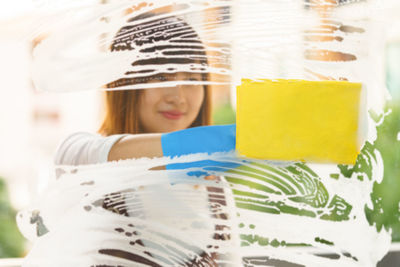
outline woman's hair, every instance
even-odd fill
[[[136,85],[150,81],[160,79],[160,75],[163,75],[167,73],[154,73],[158,71],[153,65],[174,64],[184,64],[186,65],[201,64],[201,70],[205,70],[208,63],[205,49],[199,37],[192,27],[183,20],[174,16],[162,17],[142,23],[122,27],[118,32],[111,45],[111,52],[119,52],[117,51],[140,49],[139,52],[143,54],[149,53],[150,56],[144,57],[133,62],[131,66],[144,66],[140,71],[129,71],[124,74],[138,75],[134,78],[122,78],[107,84],[106,88],[113,89],[105,92],[105,116],[102,124],[98,132],[106,136],[114,134],[128,133],[132,134],[143,133],[139,123],[138,103],[142,90],[133,89],[129,90],[115,90],[119,87],[125,87],[129,85]],[[204,99],[197,117],[190,127],[192,127],[211,124],[211,92],[208,85],[204,85],[205,94]],[[127,22],[134,22],[138,20],[154,16],[156,14],[146,14],[131,19]],[[209,74],[202,72],[202,81],[209,81]],[[154,52],[161,51],[158,55],[154,57]],[[145,48],[139,49],[144,44],[148,45]],[[175,72],[180,72],[176,68]],[[195,70],[194,66],[191,69]]]

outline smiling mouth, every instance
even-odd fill
[[[179,111],[162,111],[164,112],[159,112],[166,118],[172,120],[177,120],[181,118],[181,117],[185,114]]]

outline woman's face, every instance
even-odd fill
[[[140,126],[145,133],[162,133],[180,130],[188,128],[194,121],[197,117],[204,99],[205,90],[203,85],[179,85],[174,87],[156,88],[144,89],[139,95],[138,107],[139,113],[139,122]],[[161,80],[170,81],[180,81],[184,80],[201,81],[202,77],[201,74],[191,73],[177,73],[175,74],[169,74],[161,76]],[[159,80],[153,81],[158,82]]]

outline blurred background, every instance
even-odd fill
[[[30,41],[20,35],[26,29],[29,22],[53,10],[40,8],[49,4],[47,0],[0,0],[0,79],[1,83],[0,96],[0,238],[0,258],[8,258],[23,257],[29,250],[29,245],[19,233],[15,220],[16,211],[26,207],[43,191],[52,175],[52,159],[58,143],[69,134],[78,131],[97,132],[102,118],[102,92],[94,91],[56,93],[37,91],[31,80],[31,69],[32,51],[41,40],[40,36]],[[385,48],[384,68],[386,85],[389,94],[386,104],[388,114],[384,123],[378,128],[379,146],[384,158],[385,170],[383,183],[375,185],[373,198],[379,202],[380,208],[367,212],[367,216],[381,228],[392,229],[393,242],[400,242],[400,88],[400,15],[388,27]],[[229,86],[217,86],[213,90],[214,107],[213,116],[215,124],[233,123],[235,119],[231,93],[234,89]],[[400,12],[400,6],[393,1],[395,8],[385,10],[385,14],[395,18]],[[382,0],[382,6],[393,2]],[[373,114],[378,122],[381,114]]]

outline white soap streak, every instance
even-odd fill
[[[213,73],[224,76],[229,77],[230,73],[230,56],[229,41],[218,38],[219,25],[229,22],[229,18],[225,18],[223,13],[205,21],[205,12],[215,9],[223,10],[228,4],[224,1],[211,1],[208,6],[197,2],[178,1],[172,4],[167,1],[159,1],[147,4],[139,10],[129,11],[139,5],[134,1],[123,1],[118,3],[106,4],[94,4],[80,10],[76,8],[57,13],[57,19],[52,15],[38,22],[38,29],[31,35],[42,40],[34,50],[33,73],[33,80],[38,90],[56,91],[94,90],[99,89],[138,89],[147,88],[149,79],[162,73],[175,73],[179,72],[196,73],[207,75]],[[206,84],[227,84],[227,77],[220,80],[209,80],[205,79],[197,81],[197,85]],[[164,8],[175,8],[174,13],[152,13],[152,11]],[[187,80],[178,80],[173,84],[192,84]],[[165,85],[162,81],[158,83],[152,83],[149,87],[159,87]],[[119,81],[118,85],[107,86],[110,82]],[[121,79],[130,79],[122,83]]]
[[[305,13],[302,1],[265,1],[251,0],[248,5],[244,1],[237,3],[233,10],[232,37],[234,44],[232,53],[234,56],[233,60],[234,78],[235,85],[240,85],[240,77],[253,78],[251,79],[266,78],[270,79],[285,78],[297,79],[304,78],[303,63],[304,59],[302,43],[303,43],[303,29],[310,19],[303,13]]]
[[[377,153],[372,166],[374,171],[370,179],[359,180],[355,172],[351,178],[341,177],[337,180],[329,177],[332,168],[317,164],[307,167],[300,163],[275,164],[267,161],[238,159],[234,154],[219,153],[215,155],[198,154],[171,159],[167,158],[130,160],[79,167],[60,166],[64,171],[32,208],[18,215],[18,223],[26,237],[37,236],[37,227],[49,230],[36,239],[35,244],[23,266],[94,266],[105,264],[112,266],[139,266],[138,262],[154,266],[176,265],[185,266],[217,266],[224,262],[230,266],[251,266],[252,261],[264,261],[266,267],[275,261],[284,261],[306,266],[373,266],[389,249],[390,235],[384,231],[377,233],[375,228],[368,223],[364,213],[364,207],[369,201],[373,183],[381,174],[382,163]],[[156,167],[166,165],[169,170],[150,170]],[[338,259],[327,259],[323,254],[337,255]],[[178,165],[196,163],[194,167]],[[42,219],[31,223],[33,217]],[[331,213],[337,217],[328,217]]]
[[[40,21],[40,27],[33,33],[33,37],[48,36],[34,50],[33,79],[38,90],[55,91],[94,90],[103,89],[111,82],[120,80],[118,85],[108,86],[109,90],[137,89],[184,84],[190,84],[185,80],[166,83],[160,82],[148,84],[150,76],[166,73],[186,72],[190,73],[217,74],[212,80],[200,81],[196,84],[227,84],[230,80],[232,67],[234,84],[239,84],[242,77],[251,78],[281,78],[319,80],[329,79],[334,80],[346,79],[367,84],[369,107],[379,110],[383,102],[380,86],[381,78],[374,76],[381,64],[377,64],[382,55],[378,46],[383,42],[378,35],[383,33],[382,28],[373,18],[343,16],[348,8],[343,3],[327,1],[309,3],[295,0],[263,1],[259,0],[227,1],[216,0],[204,1],[155,1],[142,5],[134,1],[113,1],[108,4],[87,4],[79,8],[70,7],[49,15]],[[172,15],[188,23],[197,35],[187,39],[184,34],[186,26],[179,26],[177,21],[162,21]],[[170,62],[145,65],[143,61],[161,57]],[[153,11],[172,7],[174,12],[148,15]],[[199,61],[202,56],[196,55],[199,50],[207,53],[208,64]],[[126,50],[110,52],[110,45],[122,39],[126,39],[121,43],[114,44],[116,49],[121,47]],[[173,40],[167,38],[172,26],[174,34],[183,35]],[[166,48],[171,42],[180,48]],[[201,41],[203,48],[193,48]],[[189,58],[193,61],[185,63],[180,60]],[[369,5],[362,5],[363,9],[368,9]],[[153,39],[156,35],[164,38]],[[121,79],[131,79],[122,83]],[[119,36],[115,38],[120,28]]]

